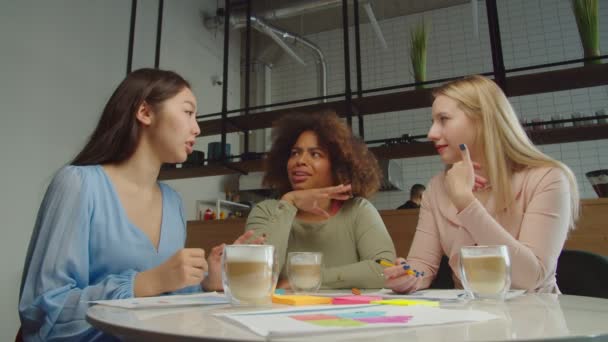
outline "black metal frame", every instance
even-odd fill
[[[221,136],[221,148],[220,159],[223,163],[226,159],[226,135],[227,113],[227,104],[228,82],[229,48],[230,15],[230,0],[224,0],[224,38],[223,61],[223,76],[222,93]]]
[[[489,31],[491,51],[492,52],[493,70],[494,78],[497,84],[503,89],[505,89],[506,83],[506,74],[503,56],[498,15],[496,0],[486,0],[486,10],[487,14]]]
[[[126,73],[129,74],[132,70],[133,49],[134,45],[135,26],[136,22],[137,4],[137,0],[132,0],[131,7],[130,25],[129,38],[128,54],[127,59],[127,64]]]
[[[357,87],[357,98],[361,98],[363,96],[362,87],[361,56],[360,39],[360,25],[359,8],[359,4],[358,0],[353,0],[354,17],[355,35],[355,55],[356,65]],[[358,130],[360,138],[364,140],[364,121],[363,117],[359,111],[357,111],[358,123]]]
[[[159,68],[160,58],[160,52],[162,32],[162,27],[164,7],[164,0],[159,0],[158,14],[157,25],[156,40],[155,53],[155,57],[154,68],[157,69]]]
[[[251,55],[251,10],[252,12],[251,0],[247,0],[246,9],[246,27],[245,50],[246,56],[245,61],[245,108],[244,115],[249,115],[250,95],[250,77]],[[249,153],[249,130],[244,130],[244,147],[245,153]]]
[[[346,116],[348,125],[352,127],[352,93],[350,79],[350,46],[348,18],[348,0],[342,0],[342,10],[343,32],[344,66],[345,82],[345,86]]]
[[[241,173],[247,173],[237,169],[227,161],[239,158],[245,154],[252,155],[261,153],[249,153],[249,131],[247,127],[238,127],[228,114],[243,113],[247,115],[252,111],[315,101],[342,98],[346,101],[346,116],[348,124],[352,126],[353,109],[358,118],[359,135],[364,139],[364,122],[363,117],[353,105],[352,101],[350,51],[348,13],[348,0],[342,0],[344,60],[344,80],[345,88],[344,93],[300,99],[264,105],[250,106],[251,29],[251,16],[252,4],[251,0],[245,0],[247,13],[245,50],[245,107],[232,110],[227,110],[228,71],[230,16],[230,0],[224,0],[224,47],[223,66],[222,107],[220,112],[200,115],[196,119],[203,119],[221,116],[221,163],[225,166]],[[604,55],[592,58],[585,58],[509,69],[505,68],[503,56],[496,0],[485,0],[488,23],[493,66],[493,71],[481,73],[481,75],[492,76],[499,86],[504,89],[506,85],[506,74],[566,65],[594,60],[607,59],[608,55]],[[356,95],[359,99],[367,94],[413,87],[420,85],[431,85],[461,78],[461,76],[368,89],[363,89],[362,82],[360,36],[358,0],[353,0],[354,8],[355,50],[357,84]],[[225,151],[227,130],[225,126],[230,123],[244,133],[245,137],[243,154],[237,156],[226,156]],[[160,50],[163,4],[163,0],[159,0],[159,6],[155,63],[155,68],[158,68]],[[365,141],[368,143],[393,143],[400,139],[421,139],[427,136],[414,136],[404,135],[404,137]],[[532,126],[550,123],[584,121],[590,118],[579,118],[544,122],[528,123],[523,126]],[[135,9],[137,0],[133,0],[131,25],[133,32],[135,23]],[[129,72],[132,56],[132,38],[130,36],[128,70]]]

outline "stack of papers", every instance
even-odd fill
[[[188,295],[172,295],[152,297],[143,297],[123,299],[113,300],[104,300],[92,301],[89,303],[131,309],[157,308],[183,306],[204,305],[225,304],[229,303],[225,295],[213,292]]]
[[[470,299],[465,290],[458,289],[448,290],[441,290],[433,289],[417,291],[409,294],[402,294],[396,293],[389,289],[381,289],[381,290],[367,295],[373,295],[380,296],[386,299],[394,298],[413,299],[447,302],[456,301],[460,301]],[[511,299],[524,294],[526,290],[511,290],[506,294],[506,299]]]
[[[465,322],[478,322],[499,318],[496,316],[479,310],[457,310],[418,306],[362,305],[351,305],[347,306],[321,306],[298,309],[256,311],[236,313],[219,313],[214,315],[244,327],[265,338],[308,335],[312,333],[349,332],[366,329],[404,328]]]

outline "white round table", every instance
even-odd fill
[[[530,294],[518,297],[502,303],[471,302],[441,304],[442,308],[464,309],[469,308],[485,311],[496,315],[501,318],[484,322],[383,330],[370,330],[354,333],[339,333],[279,339],[283,341],[307,341],[314,338],[315,342],[330,341],[422,341],[426,342],[441,341],[519,341],[542,340],[577,341],[608,341],[608,299],[562,295],[540,294]],[[251,311],[251,308],[233,308],[228,305],[202,306],[175,308],[129,310],[101,305],[89,307],[86,319],[93,326],[107,333],[119,336],[127,340],[167,340],[171,339],[209,341],[264,341],[264,339],[250,331],[214,316],[213,313],[221,313],[244,311]]]

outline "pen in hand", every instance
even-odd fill
[[[404,271],[405,270],[407,275],[414,275],[417,277],[424,276],[424,272],[419,272],[415,270],[411,269],[411,268],[407,263],[404,262],[402,263],[403,267]],[[396,266],[395,264],[386,260],[382,259],[376,259],[375,262],[385,267],[391,267]]]

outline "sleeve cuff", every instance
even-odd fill
[[[285,212],[290,213],[294,213],[294,215],[297,211],[297,208],[291,203],[289,201],[281,200],[278,203],[276,208],[277,214]]]
[[[125,285],[125,289],[126,291],[123,298],[135,298],[134,294],[135,278],[138,273],[137,271],[133,270],[127,270],[124,275],[127,280]]]
[[[283,200],[279,201],[271,215],[270,222],[276,222],[279,220],[283,220],[287,216],[294,218],[297,213],[297,209],[294,205],[287,201]]]
[[[340,284],[344,282],[343,276],[342,275],[340,271],[332,270],[330,270],[326,268],[322,268],[321,274],[322,282],[322,286],[325,287],[335,287]]]

